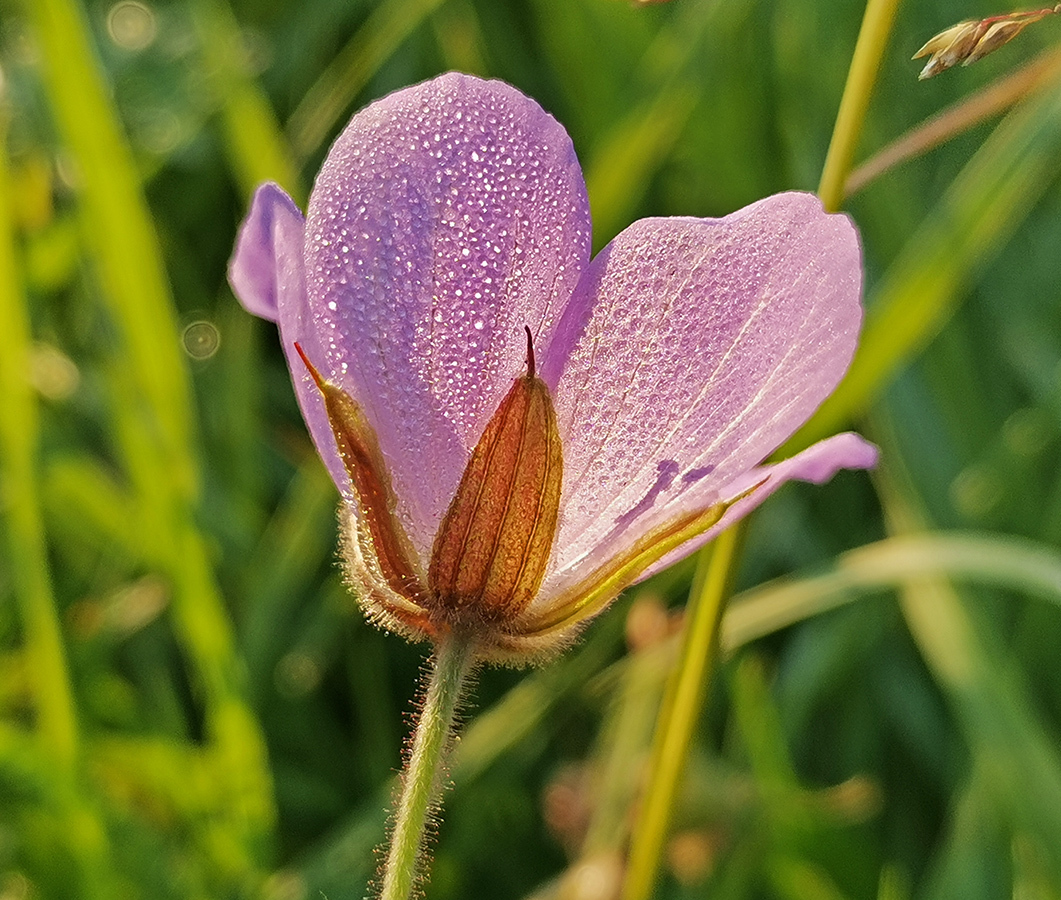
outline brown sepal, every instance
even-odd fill
[[[555,413],[547,385],[535,374],[534,354],[528,329],[527,373],[517,379],[488,423],[471,456],[435,539],[428,575],[429,603],[434,604],[433,615],[455,629],[472,631],[485,627],[504,632],[506,625],[514,622],[535,596],[544,577],[556,529],[562,478],[562,451]]]
[[[354,538],[360,542],[358,549],[363,556],[365,573],[348,573],[351,580],[358,582],[363,601],[372,608],[384,625],[397,626],[411,636],[422,634],[432,635],[431,623],[425,611],[425,591],[408,538],[395,514],[396,502],[389,476],[375,433],[359,406],[344,390],[323,378],[307,357],[298,343],[294,345],[320,391],[341,458],[356,496],[358,529]]]

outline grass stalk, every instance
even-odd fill
[[[827,211],[834,212],[842,208],[847,180],[861,134],[866,113],[879,70],[881,60],[888,43],[899,0],[868,0],[847,78],[825,162],[818,192]]]
[[[717,657],[719,623],[730,589],[744,529],[739,524],[719,535],[706,551],[702,551],[690,596],[678,665],[670,675],[655,734],[646,787],[639,816],[632,837],[627,870],[621,900],[646,900],[651,896],[694,729],[704,703]]]

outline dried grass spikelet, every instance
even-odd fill
[[[1050,15],[1061,12],[1061,3],[1052,8],[1045,8],[1037,11],[1017,12],[989,17],[977,20],[966,20],[948,28],[931,38],[912,58],[931,57],[919,75],[919,80],[928,79],[960,63],[965,66],[977,61],[1010,41],[1026,27]]]

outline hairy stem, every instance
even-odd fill
[[[467,638],[450,634],[441,639],[436,646],[423,706],[413,737],[411,752],[402,780],[402,786],[385,866],[380,900],[408,900],[417,882],[421,863],[425,828],[440,793],[440,777],[466,680],[474,664],[474,646]]]

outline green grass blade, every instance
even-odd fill
[[[739,525],[722,533],[702,556],[690,596],[688,616],[678,662],[669,681],[657,727],[641,809],[632,836],[628,864],[621,897],[625,900],[646,900],[652,894],[676,796],[687,758],[694,728],[699,718],[715,662],[718,643],[718,627],[739,552],[743,530]]]
[[[921,576],[907,578],[899,594],[905,621],[929,669],[953,706],[972,756],[972,765],[985,778],[994,806],[1012,834],[1025,833],[1032,841],[1052,879],[1061,884],[1061,846],[1056,839],[1061,832],[1061,754],[1047,733],[1037,713],[1037,705],[1014,661],[1006,656],[999,639],[985,629],[976,610],[945,579]],[[880,493],[890,531],[916,531],[926,526],[922,515],[901,487],[902,460],[897,447],[888,446],[897,463],[879,478]]]
[[[137,500],[122,488],[102,465],[85,456],[66,455],[49,461],[45,468],[42,483],[43,500],[51,529],[58,539],[74,546],[81,545],[119,549],[130,557],[156,565],[162,562],[149,554],[145,537],[129,527],[139,514]]]
[[[157,560],[174,585],[172,613],[176,633],[190,663],[205,715],[210,757],[216,769],[218,811],[232,845],[226,867],[231,877],[248,886],[256,883],[275,817],[263,736],[246,702],[242,668],[236,656],[232,629],[214,578],[205,539],[195,524],[196,449],[192,439],[190,389],[160,248],[129,150],[92,50],[88,27],[72,0],[36,0],[28,6],[42,52],[48,93],[60,135],[71,151],[78,174],[78,188],[85,240],[101,282],[102,294],[122,341],[106,373],[111,396],[115,437],[137,497],[140,516],[127,527],[142,529],[148,560]]]
[[[868,0],[824,166],[818,192],[827,211],[837,211],[842,207],[845,185],[863,129],[864,121],[883,56],[888,44],[899,0]]]
[[[729,651],[780,629],[873,592],[896,589],[910,578],[939,577],[1013,590],[1061,605],[1061,553],[1046,545],[1025,539],[993,534],[935,532],[900,535],[844,553],[824,571],[811,577],[776,580],[738,595],[728,607],[720,636],[725,649]]]
[[[242,50],[243,42],[238,25],[226,0],[196,0],[191,10],[201,46],[210,85],[220,106],[224,139],[230,165],[238,179],[242,192],[248,197],[258,185],[265,181],[275,181],[286,190],[300,207],[304,207],[306,198],[290,148],[267,98],[257,83],[246,74]]]
[[[299,157],[304,159],[317,150],[371,78],[407,38],[444,0],[384,0],[375,9],[363,25],[311,87],[290,118],[287,129],[291,143]]]
[[[679,11],[649,46],[635,70],[634,96],[640,97],[629,111],[600,137],[585,162],[585,176],[593,214],[594,230],[598,244],[609,239],[628,224],[648,189],[653,177],[666,162],[704,94],[704,85],[688,75],[706,36],[717,24],[724,4],[703,0]]]
[[[16,276],[17,268],[11,216],[10,185],[6,155],[0,150],[0,334],[4,334],[4,349],[0,356],[0,476],[4,486],[4,505],[13,587],[21,611],[41,737],[61,766],[72,769],[78,756],[78,728],[61,627],[52,588],[38,490],[38,414],[36,397],[30,382],[30,324],[24,296]]]
[[[269,524],[247,569],[250,576],[245,594],[253,600],[242,622],[241,632],[245,658],[252,677],[252,690],[259,699],[286,645],[287,631],[277,624],[292,621],[295,605],[300,597],[300,586],[305,584],[335,550],[335,511],[338,500],[334,484],[317,457],[313,454],[295,474],[279,507]]]
[[[8,165],[3,146],[7,134],[0,127],[0,334],[4,334],[4,350],[0,356],[0,481],[4,486],[4,508],[13,586],[21,614],[38,731],[36,748],[45,764],[58,768],[56,803],[81,880],[81,896],[103,898],[110,895],[110,855],[107,834],[97,814],[80,794],[80,735],[61,626],[52,587],[39,497],[38,414],[36,399],[30,380],[30,324],[24,295],[18,282]]]
[[[123,339],[123,364],[130,370],[145,401],[169,478],[184,497],[193,497],[197,486],[194,459],[188,452],[193,429],[189,385],[177,335],[177,323],[160,248],[133,159],[91,47],[88,29],[77,6],[70,0],[34,0],[26,5],[40,45],[47,91],[61,138],[75,161],[84,238],[104,294]]]

